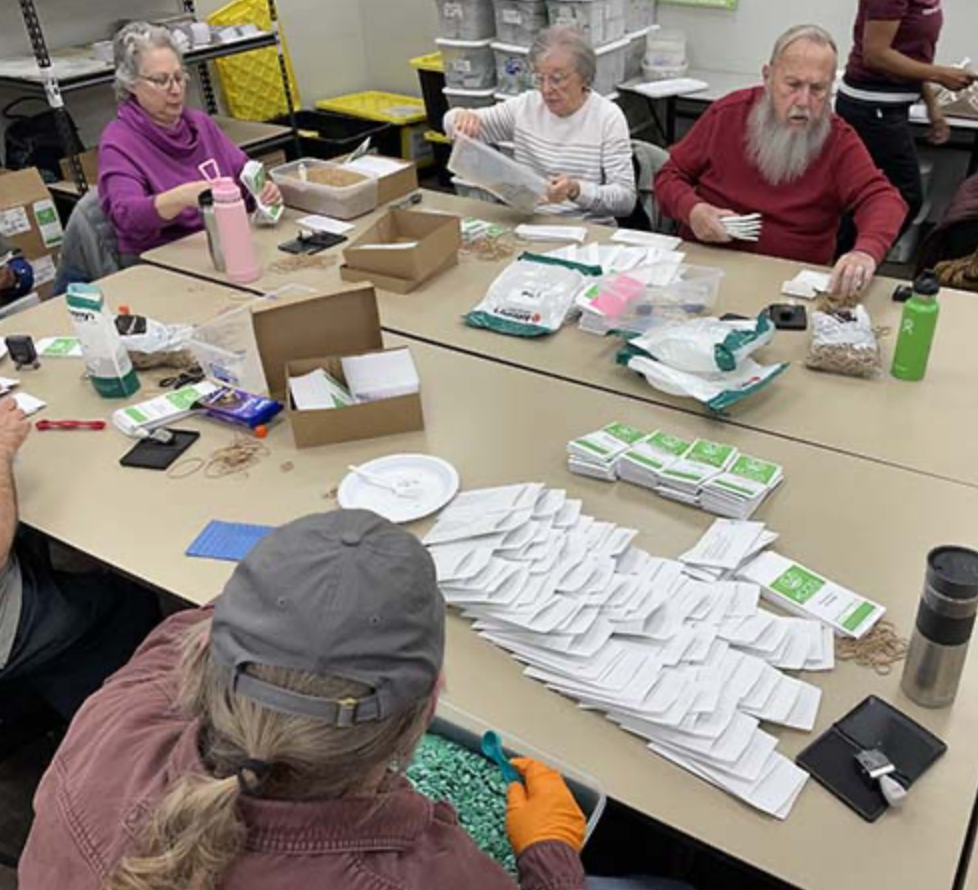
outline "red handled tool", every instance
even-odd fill
[[[56,430],[103,430],[106,426],[106,422],[102,420],[93,420],[89,421],[81,420],[65,420],[61,421],[43,420],[38,420],[35,424],[37,430],[41,431]]]

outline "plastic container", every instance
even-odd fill
[[[494,5],[496,28],[496,37],[499,42],[521,46],[530,47],[539,31],[547,27],[548,19],[546,0],[494,0]]]
[[[66,298],[66,304],[80,342],[88,378],[99,395],[105,398],[125,398],[140,390],[140,381],[133,367],[128,353],[118,333],[114,319],[107,309],[101,289],[95,284],[76,283],[69,285]]]
[[[234,180],[228,177],[222,177],[212,181],[211,188],[214,204],[214,214],[227,276],[233,282],[241,284],[253,282],[260,277],[261,271],[254,245],[247,209],[239,187]]]
[[[548,184],[544,178],[531,169],[512,160],[484,143],[459,135],[456,139],[447,167],[464,181],[485,189],[511,206],[523,212],[532,213],[541,197],[546,194]]]
[[[391,124],[361,119],[330,111],[316,110],[299,110],[296,115],[301,155],[308,157],[327,159],[348,154],[367,138],[371,137],[371,143],[381,154],[398,156],[400,149],[400,134]],[[279,117],[273,122],[288,126],[288,117]]]
[[[626,0],[626,8],[625,12],[626,22],[626,31],[631,33],[639,30],[646,29],[655,24],[655,0]]]
[[[471,90],[446,87],[443,92],[450,108],[460,107],[465,108],[482,108],[494,106],[496,103],[494,86],[483,90]]]
[[[720,269],[682,264],[679,268],[680,279],[667,285],[645,286],[637,297],[608,328],[627,332],[642,333],[663,323],[687,321],[692,318],[712,314],[717,304],[720,284],[725,272]]]
[[[509,97],[533,89],[533,72],[529,60],[529,48],[516,45],[494,42],[492,48],[495,56],[497,77],[497,94]]]
[[[444,61],[445,81],[447,87],[477,90],[494,87],[496,83],[495,59],[490,40],[476,41],[457,41],[440,38],[435,42],[439,45]]]
[[[207,377],[220,384],[229,386],[257,395],[266,395],[268,390],[252,321],[252,302],[218,315],[210,321],[196,327],[187,345]]]
[[[596,75],[592,88],[600,95],[608,97],[616,93],[617,88],[626,78],[626,62],[630,46],[629,38],[624,38],[615,42],[598,48],[595,52],[597,58]]]
[[[429,128],[437,132],[443,132],[443,118],[449,107],[449,103],[443,93],[446,84],[443,59],[440,51],[417,57],[410,60],[411,66],[417,70]]]
[[[286,206],[341,219],[351,219],[368,213],[376,208],[378,201],[377,179],[365,175],[362,180],[347,186],[332,186],[302,179],[302,168],[303,164],[307,173],[313,170],[334,170],[340,168],[340,164],[311,158],[304,158],[275,168],[269,173],[281,191]]]
[[[684,32],[677,30],[657,30],[649,33],[646,39],[646,52],[643,64],[643,72],[646,80],[659,80],[682,76],[688,68],[686,48],[686,38]]]
[[[488,203],[502,204],[499,200],[489,192],[454,175],[451,179],[451,184],[457,196],[463,198],[484,201]]]
[[[494,37],[495,32],[495,19],[491,0],[435,0],[437,6],[439,35],[444,38],[459,40],[481,40]]]
[[[647,27],[625,35],[629,41],[625,63],[624,76],[625,80],[641,79],[643,75],[642,67],[646,51],[646,39],[652,28]]]
[[[626,0],[547,0],[548,16],[550,25],[565,25],[573,27],[580,31],[588,41],[592,47],[597,48],[607,43],[619,40],[626,34]]]
[[[590,838],[600,819],[606,806],[607,796],[597,779],[582,770],[554,758],[511,734],[497,730],[502,740],[504,753],[509,757],[526,756],[544,763],[561,773],[586,819],[585,843]],[[444,698],[439,701],[436,715],[428,731],[481,755],[481,740],[484,733],[491,729],[495,729],[467,712],[449,703]]]

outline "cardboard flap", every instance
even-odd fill
[[[50,198],[49,191],[36,167],[12,171],[4,171],[0,183],[0,208],[6,209]]]
[[[379,273],[396,278],[422,280],[444,265],[446,258],[457,253],[461,243],[459,218],[453,216],[395,209],[389,211],[343,251],[344,261],[350,268]],[[363,245],[380,244],[394,244],[399,243],[416,242],[416,246],[409,248],[370,248]]]
[[[281,397],[286,389],[285,369],[288,362],[324,356],[368,352],[382,348],[383,344],[375,292],[373,286],[362,286],[337,292],[265,301],[252,311],[256,339],[270,394]]]

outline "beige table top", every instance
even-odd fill
[[[615,418],[632,423],[657,423],[680,435],[710,435],[716,428],[705,419],[610,395],[409,340],[421,374],[427,428],[423,433],[296,451],[285,423],[276,424],[267,442],[272,453],[245,477],[171,479],[162,473],[127,471],[116,462],[131,444],[115,431],[34,433],[23,450],[17,476],[24,521],[191,602],[203,603],[216,596],[233,567],[227,563],[186,558],[183,550],[211,518],[278,525],[295,517],[335,505],[329,496],[350,464],[390,453],[423,451],[454,463],[466,489],[537,479],[583,499],[587,513],[641,530],[638,544],[658,555],[676,556],[693,544],[713,519],[705,513],[666,501],[624,483],[608,484],[571,475],[564,466],[566,439]],[[821,731],[870,693],[887,697],[949,742],[949,752],[913,790],[907,808],[868,826],[812,782],[785,823],[770,820],[649,753],[641,742],[523,676],[513,659],[469,631],[468,622],[453,614],[448,623],[448,700],[484,721],[596,777],[612,797],[806,890],[877,887],[893,890],[949,889],[978,782],[973,746],[978,729],[978,662],[972,657],[955,707],[928,713],[898,694],[898,673],[884,678],[848,663],[825,675],[809,675],[825,692],[816,731]],[[784,464],[788,480],[757,516],[781,534],[778,550],[887,605],[901,632],[911,628],[928,548],[951,541],[978,547],[978,490],[734,427],[724,437],[747,452],[760,452]],[[229,290],[143,267],[128,270],[103,282],[108,299],[167,321],[205,319],[239,297]],[[116,405],[100,399],[82,377],[78,360],[49,360],[38,370],[19,373],[24,389],[50,402],[42,415],[52,419],[108,417]],[[1,323],[0,333],[24,332],[39,336],[71,331],[60,299]],[[201,418],[181,423],[203,433],[190,455],[205,456],[234,436],[228,428]],[[780,749],[791,757],[815,735],[783,731]],[[845,500],[826,498],[826,491],[845,492]]]
[[[917,384],[900,381],[887,375],[867,381],[816,372],[803,367],[809,338],[804,332],[779,332],[774,342],[758,354],[761,362],[791,361],[792,367],[768,388],[731,408],[727,419],[732,423],[972,485],[978,485],[978,463],[961,439],[974,433],[978,409],[978,352],[972,345],[973,332],[978,330],[978,300],[975,295],[947,290],[941,296],[942,315],[926,378]],[[460,263],[408,296],[379,291],[382,325],[390,331],[641,400],[700,413],[694,400],[671,397],[651,388],[641,377],[614,363],[618,339],[595,337],[570,326],[550,338],[527,340],[465,327],[459,316],[471,309],[509,260],[491,263],[464,256]],[[771,303],[785,301],[779,293],[782,282],[794,276],[804,265],[692,244],[685,246],[688,262],[724,269],[717,312],[756,313]],[[210,266],[202,233],[148,253],[145,259],[175,269],[221,281]],[[875,322],[891,330],[882,340],[884,367],[889,368],[902,306],[889,299],[896,282],[878,277],[870,288],[865,301]],[[275,290],[290,282],[319,289],[341,286],[333,250],[319,255],[321,266],[290,274],[268,271],[254,287],[257,292]],[[441,209],[515,224],[521,219],[509,209],[426,191],[422,208]],[[260,259],[266,269],[282,256],[276,247],[293,229],[255,231]],[[612,230],[592,226],[593,236],[606,242]],[[355,234],[375,219],[373,214],[358,222]],[[543,251],[556,245],[537,245],[529,248]]]

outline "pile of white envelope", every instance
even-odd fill
[[[777,537],[760,523],[718,521],[697,546],[677,560],[658,558],[631,545],[638,532],[582,514],[582,502],[568,498],[566,492],[531,483],[461,493],[444,512],[424,540],[434,558],[445,599],[474,621],[474,629],[527,665],[526,673],[645,739],[652,750],[770,815],[786,818],[808,775],[775,750],[777,740],[759,727],[762,721],[807,731],[813,729],[821,696],[818,687],[781,673],[781,669],[827,670],[834,666],[833,634],[816,621],[781,616],[759,608],[759,586],[735,579],[737,571]]]

